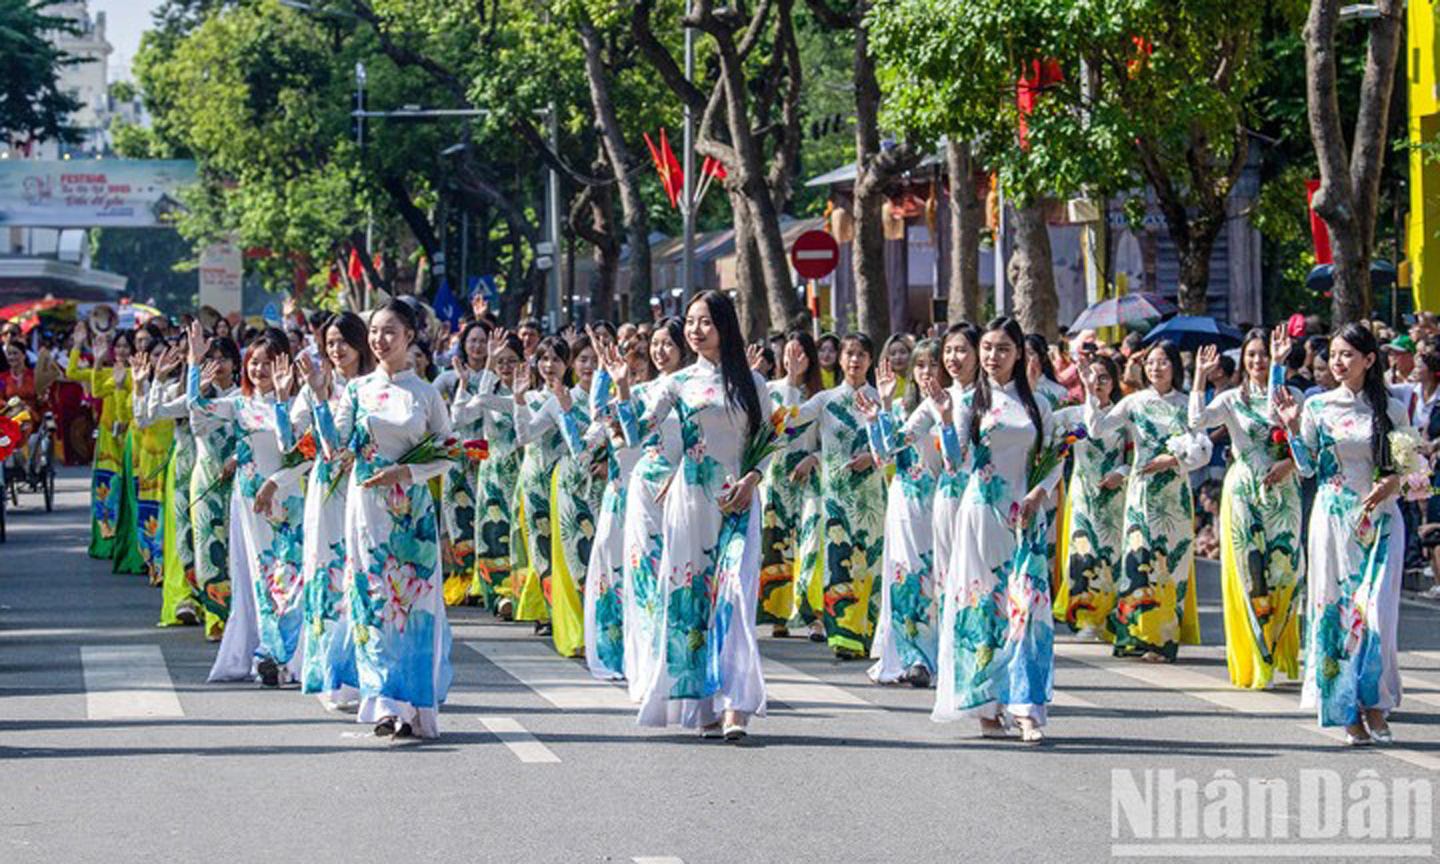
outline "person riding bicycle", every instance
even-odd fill
[[[0,412],[19,421],[25,441],[23,450],[18,448],[11,460],[17,469],[27,469],[26,474],[33,478],[40,451],[41,435],[46,434],[43,408],[50,385],[58,376],[58,370],[52,369],[54,362],[47,351],[42,351],[35,368],[29,368],[25,351],[22,345],[14,341],[7,341],[0,352],[0,407]]]

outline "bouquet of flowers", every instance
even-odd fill
[[[294,445],[282,455],[281,462],[282,468],[292,468],[315,459],[317,451],[316,442],[313,431],[307,431]]]
[[[792,406],[777,408],[772,414],[767,423],[762,423],[747,440],[741,457],[740,476],[756,471],[766,458],[782,449],[799,434],[800,430],[794,426],[794,421],[798,415],[798,408]]]
[[[1182,433],[1170,437],[1166,442],[1166,452],[1176,457],[1181,466],[1181,474],[1186,470],[1183,466],[1206,462],[1210,457],[1212,444],[1208,437],[1191,433]]]
[[[1399,475],[1401,482],[1400,495],[1405,501],[1426,501],[1433,493],[1428,462],[1421,453],[1421,441],[1410,432],[1391,431],[1388,438],[1394,465],[1394,473]]]
[[[1039,450],[1032,459],[1027,478],[1027,488],[1033,489],[1037,486],[1068,458],[1077,443],[1088,438],[1088,431],[1084,425],[1077,425],[1068,430],[1050,445]]]
[[[461,440],[454,436],[443,438],[432,432],[399,457],[394,464],[404,465],[423,464],[435,461],[451,461],[461,464],[488,459],[488,441],[481,439]],[[346,475],[348,465],[343,465],[335,473],[327,493],[327,498],[338,490]]]
[[[1270,431],[1271,456],[1277,462],[1291,458],[1288,433],[1284,427],[1278,426],[1273,426]]]

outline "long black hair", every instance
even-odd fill
[[[811,334],[804,330],[796,329],[788,332],[784,340],[787,347],[790,341],[798,342],[807,360],[807,366],[803,379],[803,388],[807,399],[822,391],[823,387],[817,344]]]
[[[1244,354],[1250,342],[1259,341],[1268,359],[1270,353],[1269,340],[1269,333],[1264,328],[1256,327],[1248,331],[1241,343],[1239,350],[1239,365],[1244,369]],[[1245,370],[1246,377],[1241,380],[1245,383],[1241,386],[1240,398],[1244,400],[1247,405],[1250,404],[1248,370]],[[1272,363],[1274,358],[1270,358]]]
[[[676,316],[666,316],[655,326],[650,335],[651,341],[658,332],[665,332],[678,350],[680,356],[678,368],[683,368],[693,362],[694,354],[685,338],[683,320]],[[671,374],[661,372],[652,362],[651,365],[656,374]],[[647,341],[646,349],[647,363],[649,360],[649,346]]]
[[[575,381],[572,360],[573,355],[570,343],[561,336],[545,336],[537,345],[533,357],[537,361],[544,352],[551,352],[565,364],[565,370],[562,376],[562,384],[568,387],[574,386]]]
[[[458,355],[466,368],[470,368],[470,359],[464,346],[471,332],[478,329],[482,333],[484,338],[487,339],[492,329],[488,323],[479,320],[469,322],[460,332]]]
[[[1150,351],[1160,350],[1165,354],[1172,367],[1172,389],[1178,392],[1185,392],[1183,387],[1184,367],[1179,348],[1173,340],[1163,339],[1150,347]],[[1153,386],[1142,361],[1140,365],[1141,380],[1146,387]]]
[[[1108,397],[1109,404],[1113,405],[1122,398],[1123,392],[1121,386],[1121,374],[1117,365],[1111,357],[1096,353],[1089,362],[1091,366],[1098,365],[1103,367],[1111,382],[1111,387]]]
[[[266,349],[270,361],[274,362],[283,358],[288,362],[292,356],[292,347],[288,337],[281,329],[267,326],[253,339],[246,345],[238,372],[242,394],[249,396],[254,392],[254,384],[249,375],[248,368],[248,361],[254,353],[262,348]]]
[[[1058,380],[1053,362],[1049,355],[1049,345],[1043,335],[1035,333],[1025,335],[1026,347],[1028,354],[1036,357],[1040,364],[1042,377],[1056,383]]]
[[[1389,414],[1389,389],[1386,384],[1377,341],[1373,333],[1359,324],[1353,323],[1344,326],[1333,338],[1339,338],[1360,353],[1372,355],[1374,360],[1366,371],[1362,386],[1362,392],[1370,406],[1374,416],[1371,432],[1371,453],[1374,469],[1383,473],[1393,473],[1394,465],[1388,437],[1394,426]]]
[[[1026,339],[1020,324],[1013,317],[1003,316],[991,320],[985,327],[982,335],[994,332],[1001,332],[1016,346],[1017,354],[1012,375],[1018,397],[1035,427],[1035,446],[1037,453],[1043,445],[1045,431],[1041,413],[1030,386],[1027,372]],[[977,375],[970,428],[971,443],[979,445],[981,436],[979,419],[991,408],[992,396],[989,379],[982,369]]]
[[[943,364],[942,340],[934,338],[924,338],[912,348],[910,360],[904,373],[907,383],[904,399],[904,407],[907,415],[915,410],[926,395],[920,392],[919,386],[915,379],[915,369],[919,360],[928,358],[937,368],[936,377],[942,387],[949,387],[950,377]]]
[[[705,304],[717,334],[720,352],[720,371],[728,403],[744,412],[747,419],[747,436],[753,434],[765,420],[761,407],[760,398],[754,379],[754,373],[747,361],[744,341],[733,301],[721,291],[710,289],[695,296],[686,307],[687,312],[699,302]]]
[[[353,312],[345,311],[329,317],[321,327],[319,350],[323,357],[326,353],[325,344],[329,329],[333,327],[338,331],[341,337],[359,356],[357,375],[362,376],[374,371],[377,361],[368,343],[368,329],[363,319]]]
[[[954,336],[960,336],[968,342],[971,353],[975,356],[976,364],[976,376],[977,380],[982,374],[978,366],[979,342],[979,329],[970,322],[962,321],[951,325],[941,340],[941,349],[942,365],[944,358],[944,347]],[[951,379],[955,383],[963,383],[955,379]],[[946,375],[950,374],[947,368]]]

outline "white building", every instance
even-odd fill
[[[74,32],[51,33],[52,42],[76,62],[60,67],[59,88],[80,103],[70,120],[81,138],[75,143],[40,141],[26,146],[25,142],[0,140],[0,159],[80,160],[112,157],[112,126],[117,123],[147,123],[138,99],[118,105],[111,97],[108,70],[112,46],[106,37],[106,13],[91,14],[87,0],[58,3],[46,10],[50,15],[71,20]],[[91,269],[87,229],[0,227],[0,304],[45,294],[80,299],[110,299],[125,288],[125,277]]]
[[[108,69],[113,47],[106,37],[106,14],[102,12],[91,14],[87,0],[57,3],[47,10],[49,14],[71,20],[75,33],[52,33],[53,43],[77,62],[63,66],[59,74],[60,89],[75,99],[81,107],[71,116],[71,123],[79,132],[81,140],[70,145],[51,141],[38,142],[27,149],[19,142],[0,141],[0,158],[83,159],[114,156],[112,130],[118,124],[149,124],[138,96],[122,103],[111,97]]]

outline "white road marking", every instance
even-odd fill
[[[580,711],[603,709],[607,710],[620,709],[632,714],[636,709],[622,686],[594,678],[584,666],[560,658],[548,644],[510,640],[484,642],[464,641],[465,645],[480,654],[559,709]]]
[[[880,710],[876,705],[846,690],[827,683],[818,678],[786,664],[767,658],[762,658],[767,699],[776,699],[795,711],[818,710],[834,713],[850,713]]]
[[[507,747],[523,763],[557,763],[561,761],[558,756],[530,733],[513,718],[493,716],[483,716],[478,719],[484,727]]]
[[[1240,714],[1259,715],[1303,715],[1311,712],[1300,707],[1298,696],[1270,691],[1243,690],[1233,687],[1228,679],[1169,664],[1147,664],[1139,660],[1111,657],[1109,646],[1072,643],[1056,643],[1056,653],[1095,667],[1143,682],[1157,688],[1185,694]],[[1372,749],[1399,761],[1432,771],[1440,771],[1440,758],[1399,745],[1378,746],[1372,744]],[[1300,728],[1336,741],[1345,741],[1344,729],[1320,727],[1311,719],[1295,724]]]
[[[634,864],[684,864],[683,859],[676,857],[655,857],[634,857],[631,859]]]
[[[1269,691],[1243,690],[1234,687],[1227,681],[1182,665],[1144,663],[1138,659],[1114,658],[1109,645],[1099,644],[1059,642],[1055,647],[1056,655],[1064,657],[1136,680],[1156,688],[1179,691],[1232,711],[1250,714],[1301,714],[1298,702],[1294,697]]]
[[[1063,708],[1074,708],[1095,709],[1101,706],[1070,692],[1056,689],[1052,693],[1051,705]]]
[[[184,716],[159,645],[144,645],[81,646],[81,657],[87,696],[87,715],[90,720],[153,718],[176,718]]]

